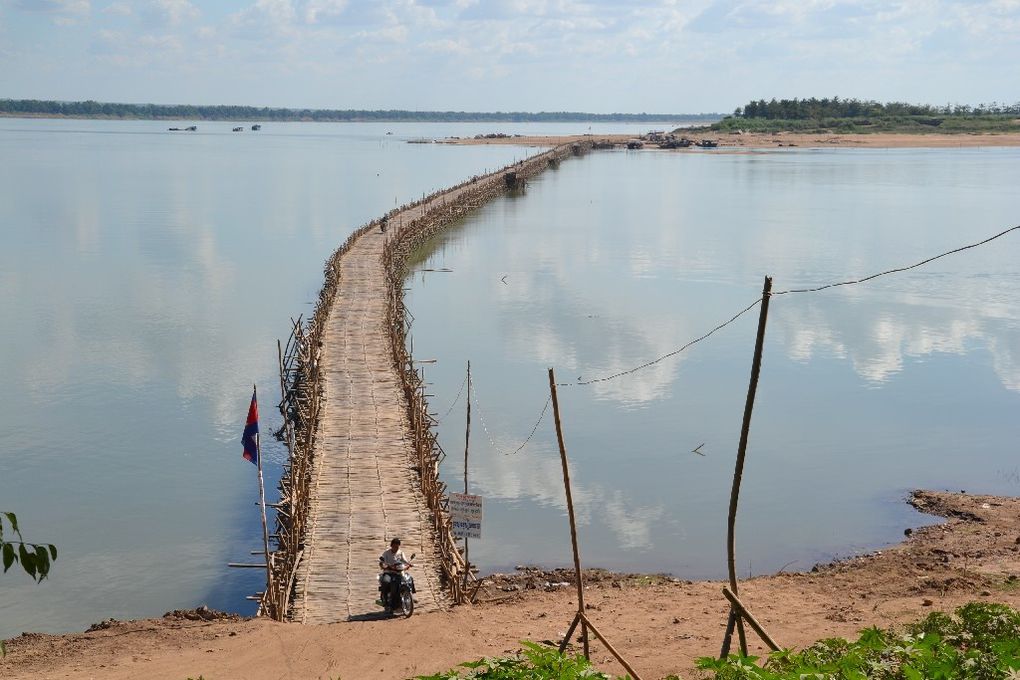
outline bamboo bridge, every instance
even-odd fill
[[[438,465],[445,455],[437,442],[425,398],[424,383],[407,349],[408,322],[402,294],[407,258],[416,248],[470,211],[515,187],[572,154],[581,155],[591,145],[573,144],[558,147],[399,208],[357,230],[326,262],[324,283],[315,312],[307,321],[294,320],[291,338],[279,351],[284,428],[277,434],[288,444],[290,455],[281,484],[275,533],[278,549],[271,554],[271,578],[260,598],[259,614],[304,623],[324,623],[369,617],[376,613],[378,557],[393,536],[400,536],[405,554],[415,553],[416,608],[420,611],[438,610],[467,600],[470,575],[454,538],[446,508],[446,486],[439,480]]]

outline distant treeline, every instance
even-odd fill
[[[189,120],[365,122],[369,121],[388,122],[620,122],[701,121],[721,118],[721,114],[677,114],[619,113],[603,114],[576,112],[480,112],[446,111],[294,109],[221,105],[175,105],[107,103],[93,101],[65,102],[57,101],[0,99],[0,115],[102,118]]]
[[[989,116],[1020,115],[1020,102],[1010,105],[995,102],[976,106],[953,104],[938,106],[898,102],[884,103],[855,99],[842,99],[834,96],[831,100],[827,98],[753,100],[733,113],[736,117],[796,120],[829,118],[907,116]]]
[[[783,131],[861,133],[873,132],[944,133],[1019,132],[1020,103],[1010,105],[997,103],[975,106],[952,104],[941,106],[895,102],[890,103],[834,97],[826,98],[756,100],[736,109],[733,114],[712,125],[712,129],[720,131],[775,132]]]

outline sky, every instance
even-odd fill
[[[287,0],[0,0],[0,97],[149,103],[232,104],[301,108],[668,113],[728,112],[752,99],[834,96],[934,104],[1020,101],[1020,0],[778,0],[771,2],[725,0]]]

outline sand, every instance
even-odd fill
[[[62,635],[28,634],[8,641],[8,656],[0,661],[0,678],[175,678],[204,676],[207,680],[291,678],[402,678],[449,669],[462,661],[516,651],[521,640],[559,642],[577,608],[568,573],[533,570],[491,578],[477,605],[399,619],[305,626],[258,620],[190,620],[180,613],[159,619],[107,623],[91,632]],[[976,599],[1020,605],[1020,499],[941,492],[917,492],[912,502],[920,509],[949,518],[946,523],[915,530],[899,545],[802,573],[781,573],[741,582],[741,597],[780,645],[801,647],[825,636],[851,636],[868,625],[885,626],[921,617],[932,610],[947,610]],[[718,654],[727,610],[719,581],[693,582],[660,576],[640,576],[593,572],[587,577],[586,598],[590,617],[646,680],[677,673],[689,678],[697,656]],[[599,643],[592,644],[593,658],[601,669],[623,672]],[[755,639],[754,652],[765,651]]]

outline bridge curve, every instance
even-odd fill
[[[427,458],[437,447],[423,400],[408,383],[407,374],[413,371],[405,346],[402,289],[404,269],[409,252],[458,218],[581,148],[576,145],[556,148],[402,207],[359,230],[326,264],[327,283],[306,336],[296,324],[299,342],[287,343],[303,352],[303,368],[290,370],[281,359],[285,395],[281,408],[286,416],[291,460],[282,485],[285,509],[278,524],[280,551],[274,555],[275,586],[268,588],[262,607],[272,615],[304,623],[327,623],[376,615],[378,557],[393,536],[400,536],[405,554],[415,553],[416,610],[439,611],[464,598],[457,576],[465,567],[450,534],[443,485],[437,478],[439,456]]]

